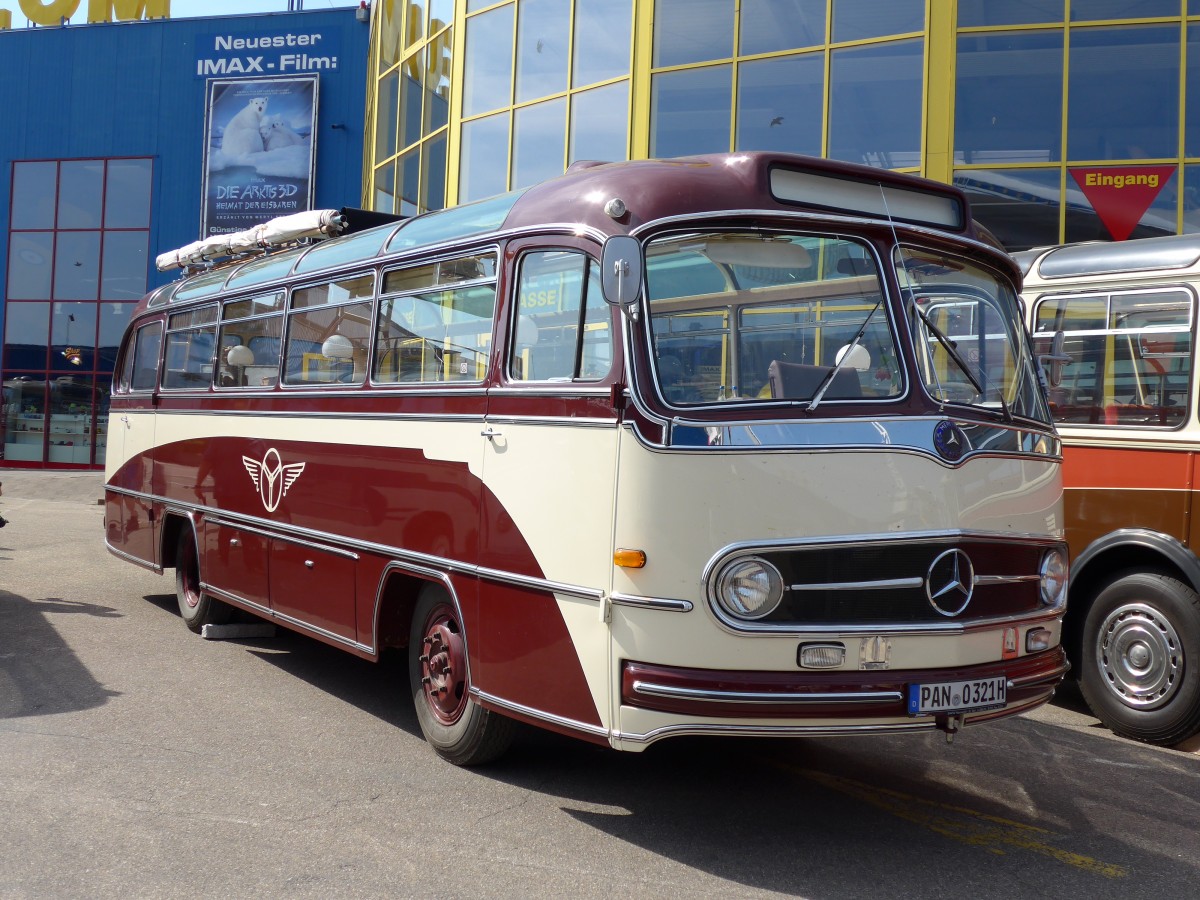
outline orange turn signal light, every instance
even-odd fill
[[[619,549],[614,552],[614,563],[618,566],[626,568],[641,568],[645,566],[647,560],[646,555],[642,550],[623,549]]]

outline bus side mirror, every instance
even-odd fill
[[[618,235],[608,238],[603,248],[601,260],[601,282],[604,299],[610,304],[618,306],[629,313],[640,299],[643,263],[640,243],[634,237]]]
[[[1064,352],[1065,336],[1063,330],[1058,330],[1053,337],[1050,354],[1041,354],[1037,360],[1049,387],[1058,387],[1062,380],[1062,368],[1073,361],[1071,357]]]

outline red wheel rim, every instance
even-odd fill
[[[189,544],[184,550],[178,564],[180,568],[184,602],[192,610],[200,603],[200,596],[198,570],[198,564],[194,548]]]
[[[447,603],[440,603],[430,611],[421,635],[422,644],[419,658],[421,666],[421,682],[425,698],[434,717],[443,724],[452,725],[459,719],[467,703],[465,650],[461,634],[461,630],[454,607]]]

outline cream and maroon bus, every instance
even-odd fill
[[[1197,298],[1200,287],[1200,235],[1189,234],[1115,243],[1088,243],[1017,253],[1025,274],[1024,293],[1036,350],[1061,358],[1048,395],[1064,446],[1065,514],[1071,557],[1071,604],[1065,619],[1064,641],[1086,702],[1115,733],[1164,746],[1179,743],[1200,732],[1200,528],[1196,515],[1200,452],[1195,347]]]
[[[519,720],[627,751],[676,735],[785,736],[945,731],[1021,713],[1048,701],[1068,667],[1060,642],[1068,573],[1061,512],[1061,452],[1020,315],[1018,269],[972,220],[964,194],[950,187],[878,170],[780,154],[742,154],[574,166],[563,177],[488,200],[208,266],[204,246],[164,255],[194,273],[149,294],[136,309],[117,364],[106,477],[106,543],[117,556],[175,576],[181,617],[196,632],[247,612],[372,660],[391,648],[406,650],[419,725],[439,755],[463,765],[494,758]],[[269,242],[258,232],[228,250]]]

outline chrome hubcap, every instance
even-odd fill
[[[1125,705],[1142,710],[1155,709],[1167,703],[1180,687],[1184,665],[1183,647],[1171,623],[1152,607],[1143,603],[1130,603],[1115,610],[1104,620],[1097,638],[1097,662],[1106,685]]]

